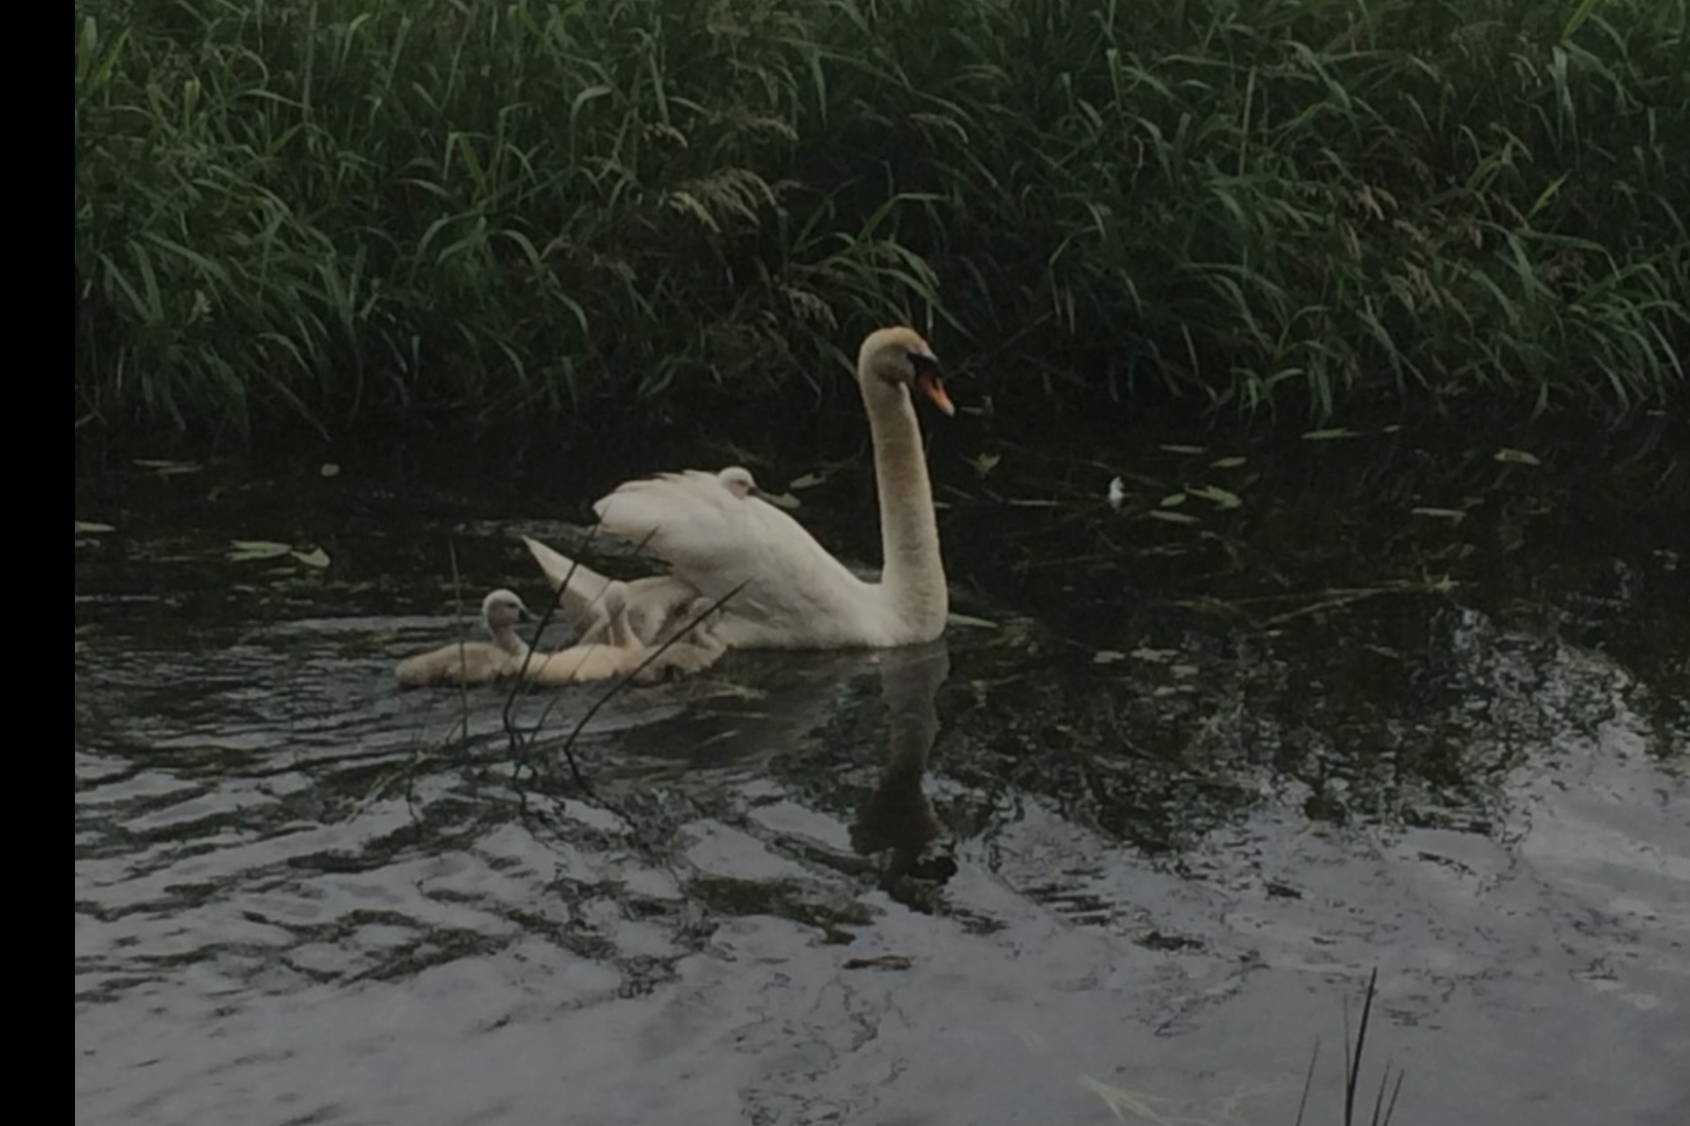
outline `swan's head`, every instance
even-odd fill
[[[490,629],[508,628],[530,617],[529,612],[520,597],[510,590],[501,588],[490,592],[484,599],[482,605],[483,618]]]
[[[730,466],[719,471],[717,479],[733,494],[741,500],[760,492],[750,471],[742,466]]]
[[[911,328],[899,326],[876,330],[865,339],[859,352],[858,369],[860,379],[875,379],[889,385],[910,387],[924,395],[945,415],[954,415],[955,408],[944,388],[937,359],[927,342]]]

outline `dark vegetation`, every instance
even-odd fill
[[[1684,399],[1690,335],[1690,53],[1685,0],[1371,2],[1175,0],[574,0],[552,3],[469,0],[79,0],[76,11],[76,410],[79,434],[201,431],[242,441],[257,425],[299,418],[330,432],[400,418],[671,414],[733,400],[801,410],[866,326],[909,319],[974,376],[970,397],[1102,396],[1321,417],[1357,401],[1449,407],[1483,399],[1523,413],[1560,406],[1606,418]]]

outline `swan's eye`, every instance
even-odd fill
[[[933,356],[912,350],[907,353],[907,358],[916,376],[927,375],[937,376],[939,374],[937,361]]]

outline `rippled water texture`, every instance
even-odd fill
[[[1394,454],[1376,442],[1188,451],[1140,442],[1131,456],[1046,460],[1010,448],[997,466],[935,441],[948,563],[965,616],[940,646],[879,655],[732,655],[700,679],[621,693],[590,717],[599,687],[507,702],[503,690],[396,692],[393,661],[454,637],[454,565],[468,606],[496,584],[545,600],[515,533],[571,542],[565,519],[607,481],[427,487],[369,469],[250,482],[225,466],[177,475],[125,470],[79,483],[77,538],[76,1115],[79,1123],[1291,1123],[1319,1042],[1306,1122],[1341,1122],[1344,1038],[1369,970],[1380,971],[1360,1083],[1368,1109],[1385,1063],[1404,1068],[1397,1123],[1690,1123],[1689,562],[1678,517],[1683,466],[1663,455],[1600,487],[1583,470],[1496,460],[1490,447],[1438,470],[1404,437]],[[874,556],[868,480],[854,467],[804,491],[799,515],[845,551]],[[301,554],[229,559],[232,541],[286,542]],[[1122,471],[1131,497],[1120,513],[1103,503],[1103,484]],[[757,466],[776,491],[817,465]]]

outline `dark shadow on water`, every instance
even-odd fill
[[[453,470],[385,475],[351,457],[325,477],[316,458],[289,477],[244,477],[238,465],[116,473],[78,485],[77,570],[77,1097],[79,1122],[370,1121],[764,1122],[1293,1121],[1312,1045],[1342,1036],[1343,999],[1380,967],[1367,1051],[1408,1069],[1396,1121],[1677,1123],[1690,1104],[1676,1053],[1690,1031],[1683,934],[1690,933],[1690,627],[1687,457],[1671,426],[1581,448],[1532,433],[1479,438],[1383,429],[1306,438],[1077,432],[1063,454],[1001,439],[989,417],[935,433],[932,457],[958,618],[943,643],[882,654],[734,654],[695,680],[623,691],[591,719],[576,747],[591,795],[574,786],[556,750],[598,691],[519,696],[513,718],[541,738],[518,757],[501,729],[502,689],[397,693],[393,660],[451,637],[492,585],[544,597],[516,534],[567,544],[590,496],[634,468],[747,460],[721,443],[576,457],[576,476]],[[858,432],[753,465],[825,542],[862,559],[878,550]],[[1343,1062],[1327,1047],[1316,1069],[1307,1122],[1337,1121]],[[599,544],[602,566],[637,565]]]

